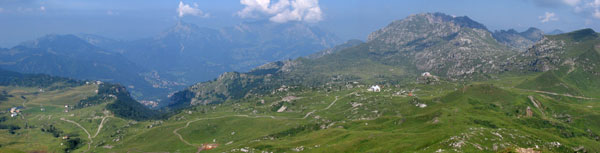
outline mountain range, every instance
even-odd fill
[[[221,73],[229,71],[245,71],[268,62],[304,56],[336,45],[340,40],[332,34],[302,23],[292,23],[278,24],[267,22],[258,22],[244,23],[231,27],[216,29],[200,27],[179,20],[176,25],[151,38],[144,39],[127,42],[118,42],[107,40],[101,41],[100,47],[119,52],[139,65],[143,65],[152,71],[156,71],[161,78],[179,83],[190,84],[196,82],[210,80]]]
[[[523,32],[512,30],[491,32],[482,24],[474,21],[467,17],[454,17],[440,13],[411,15],[403,20],[399,20],[369,35],[366,42],[352,40],[343,44],[332,34],[311,26],[297,22],[278,24],[265,21],[259,21],[242,23],[235,26],[216,29],[200,27],[180,20],[172,27],[151,38],[128,41],[116,40],[92,34],[66,35],[49,35],[27,43],[3,50],[2,68],[25,73],[43,73],[79,79],[88,79],[118,82],[129,87],[135,97],[142,100],[164,101],[166,95],[194,83],[210,80],[222,73],[231,71],[246,72],[260,65],[274,61],[292,59],[306,56],[307,59],[291,60],[297,63],[303,60],[313,61],[325,65],[331,65],[327,72],[335,72],[333,64],[321,57],[349,48],[368,47],[372,58],[368,60],[386,67],[403,66],[388,75],[400,75],[426,71],[457,79],[473,77],[465,74],[493,72],[497,73],[504,64],[502,59],[525,49],[541,39],[543,32],[535,28],[531,28]],[[341,56],[362,56],[360,52]],[[354,64],[345,65],[338,61],[337,65],[349,66]],[[343,77],[356,77],[349,75]]]
[[[342,45],[337,47],[339,51],[331,52],[317,56],[317,58],[302,58],[272,63],[261,66],[246,73],[225,73],[215,80],[194,85],[187,90],[195,93],[196,98],[186,98],[192,103],[202,103],[221,102],[231,98],[241,98],[253,94],[271,92],[283,86],[301,86],[322,85],[328,83],[339,83],[361,81],[370,83],[399,82],[408,80],[422,73],[427,72],[453,80],[473,80],[491,78],[493,74],[501,74],[508,70],[512,63],[506,60],[524,51],[519,51],[527,44],[533,45],[534,40],[542,38],[541,31],[533,28],[521,33],[511,30],[492,33],[482,24],[476,22],[467,17],[454,17],[440,13],[413,14],[402,20],[395,21],[385,27],[370,34],[364,43],[356,42],[352,45]]]
[[[42,73],[79,79],[85,79],[109,81],[122,84],[128,87],[137,99],[159,101],[165,98],[168,94],[196,82],[209,80],[224,72],[231,71],[247,71],[251,68],[268,62],[305,56],[332,46],[338,43],[339,39],[332,34],[302,23],[295,23],[277,24],[266,22],[256,22],[240,24],[234,27],[215,29],[199,27],[179,20],[176,25],[151,38],[129,41],[122,41],[91,34],[69,35],[50,35],[7,49],[0,50],[0,67],[9,70],[26,73]]]
[[[245,72],[226,72],[212,80],[197,83],[169,95],[164,108],[152,111],[132,98],[129,90],[138,89],[94,80],[77,80],[40,74],[29,74],[0,70],[0,110],[0,134],[0,152],[265,152],[574,152],[600,152],[600,146],[600,72],[600,35],[590,28],[560,34],[544,35],[534,27],[520,33],[514,30],[492,32],[483,25],[465,16],[452,16],[441,13],[420,13],[398,20],[370,34],[365,41],[351,40],[336,46],[310,52],[289,52],[290,57],[260,65]],[[111,64],[121,64],[147,81],[149,74],[167,86],[170,81],[185,82],[183,70],[200,71],[196,66],[210,66],[202,61],[211,61],[216,70],[234,69],[241,64],[230,62],[259,59],[245,54],[243,58],[234,56],[242,41],[259,44],[256,54],[269,55],[288,52],[261,48],[281,42],[291,43],[286,35],[274,36],[259,32],[246,36],[239,30],[232,32],[202,28],[180,22],[173,28],[154,38],[132,41],[117,41],[93,35],[63,35],[49,36],[9,49],[1,49],[3,66],[23,70],[20,62],[37,64],[40,60],[27,60],[36,56],[55,58],[59,61],[70,61],[80,57],[95,56],[107,58],[96,62],[99,68],[114,69]],[[215,59],[187,52],[193,47],[204,53],[214,55]],[[49,72],[65,70],[59,62]],[[230,48],[217,53],[203,51],[222,48]],[[145,49],[131,50],[143,43],[148,43]],[[159,64],[176,59],[182,63]],[[197,59],[197,65],[184,65]],[[231,61],[217,62],[221,57]],[[213,43],[192,43],[200,40]],[[265,37],[252,41],[251,37]],[[89,72],[74,68],[72,71]],[[168,60],[161,59],[156,56],[165,56]],[[109,62],[111,58],[122,60]],[[230,42],[221,46],[219,42]],[[72,62],[77,66],[88,66]],[[235,37],[227,36],[237,32]],[[68,52],[81,52],[72,55]]]

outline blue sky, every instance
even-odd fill
[[[369,33],[382,27],[395,20],[401,19],[411,14],[427,12],[440,12],[452,15],[467,16],[486,25],[491,30],[509,29],[513,28],[521,31],[531,27],[536,27],[546,31],[557,29],[568,31],[585,28],[600,30],[600,0],[319,0],[182,0],[30,0],[0,0],[0,47],[11,47],[21,42],[34,39],[47,34],[69,34],[88,33],[101,35],[112,38],[126,40],[150,37],[175,24],[179,19],[202,26],[215,28],[234,25],[245,21],[260,20],[267,20],[278,23],[289,22],[305,22],[332,32],[344,39],[365,39]]]

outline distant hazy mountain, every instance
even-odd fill
[[[36,40],[23,43],[12,48],[0,50],[0,67],[5,69],[23,73],[41,73],[71,78],[110,81],[123,84],[132,88],[136,91],[136,96],[149,96],[153,93],[160,93],[159,89],[154,89],[150,83],[146,82],[141,74],[147,70],[130,61],[120,54],[107,51],[104,49],[97,47],[78,37],[73,35],[48,35]],[[148,95],[141,95],[140,91],[144,91]]]
[[[101,48],[106,49],[106,51],[116,52],[121,53],[123,52],[123,50],[119,50],[121,47],[122,49],[125,44],[126,41],[117,40],[98,35],[92,34],[77,34],[76,36],[81,38],[82,39],[95,46],[97,46]]]
[[[530,47],[536,42],[540,40],[543,36],[544,35],[543,31],[540,30],[532,27],[527,30],[522,32],[518,32],[514,29],[506,30],[495,31],[493,34],[494,38],[499,42],[513,48],[523,51]]]
[[[555,35],[560,34],[566,33],[565,32],[559,29],[556,29],[552,31],[545,34],[551,35]]]
[[[356,39],[351,39],[353,40],[349,40],[342,44],[335,46],[336,47],[326,49],[313,54],[308,56],[308,58],[317,58],[330,54],[343,50],[347,48],[353,47],[360,44],[364,43],[363,41]]]
[[[3,68],[20,72],[31,73],[44,73],[53,75],[92,79],[111,80],[115,80],[115,78],[125,78],[131,74],[138,74],[142,69],[119,54],[112,53],[88,43],[80,38],[73,35],[49,35],[33,41],[23,43],[8,50],[4,50],[0,58]]]
[[[325,32],[317,28],[299,22],[279,24],[268,22],[258,22],[244,23],[231,27],[216,29],[206,28],[180,21],[176,25],[166,30],[155,37],[127,42],[119,42],[102,39],[97,37],[83,36],[92,43],[96,43],[102,47],[121,53],[129,59],[155,72],[158,77],[178,83],[185,83],[190,84],[195,82],[209,80],[224,72],[231,71],[247,71],[252,68],[269,62],[309,55],[320,50],[332,47],[340,42],[333,34]]]

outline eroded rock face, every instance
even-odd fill
[[[547,71],[555,69],[561,62],[561,55],[565,53],[564,46],[565,42],[561,40],[555,40],[549,39],[545,37],[531,48],[521,55],[524,59],[532,58],[534,59],[525,64],[529,65],[531,70],[536,71]]]
[[[533,46],[525,51],[510,58],[508,58],[509,64],[505,65],[505,68],[512,71],[531,72],[542,72],[558,70],[564,68],[566,75],[578,70],[598,76],[600,76],[600,71],[597,66],[600,56],[600,52],[597,51],[600,38],[596,32],[590,29],[584,29],[565,34],[545,36]]]
[[[396,54],[387,55],[383,59],[393,60],[402,58],[397,56],[405,56],[404,59],[412,60],[418,71],[428,71],[445,76],[456,78],[462,78],[475,72],[488,73],[501,71],[499,65],[502,65],[503,60],[511,54],[516,54],[515,50],[510,49],[496,41],[490,32],[481,24],[471,20],[467,17],[454,17],[439,13],[429,13],[425,14],[419,14],[410,16],[403,20],[396,21],[384,28],[369,35],[368,42],[377,47],[371,47],[371,52],[379,52],[383,51],[390,52],[396,51]]]
[[[457,32],[462,28],[461,24],[455,22],[454,17],[448,16],[444,14],[438,13],[428,13],[424,14],[420,14],[412,15],[402,20],[395,21],[390,24],[386,27],[369,34],[367,42],[380,41],[386,44],[391,44],[399,46],[404,45],[416,40],[421,41],[427,41],[438,38],[446,37]],[[480,26],[484,29],[486,27]],[[467,17],[463,17],[469,20]]]

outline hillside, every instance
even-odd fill
[[[206,103],[221,102],[230,98],[241,98],[253,94],[265,94],[286,86],[320,87],[326,84],[335,83],[345,83],[355,81],[370,83],[388,83],[397,84],[413,78],[423,72],[428,72],[454,80],[468,80],[489,77],[489,74],[500,73],[505,70],[501,66],[507,63],[503,60],[516,52],[497,42],[483,25],[471,20],[467,17],[453,17],[439,13],[427,13],[410,16],[403,20],[395,21],[386,27],[371,34],[367,42],[340,50],[317,58],[301,58],[294,60],[270,63],[259,67],[247,73],[225,73],[215,80],[197,84],[186,90],[193,92],[196,98],[187,98],[186,103]]]
[[[277,24],[265,21],[245,22],[232,27],[227,27],[214,29],[202,27],[179,20],[175,25],[152,37],[148,38],[126,41],[113,39],[91,34],[67,35],[49,35],[30,41],[22,43],[10,49],[0,49],[0,68],[25,73],[41,73],[77,79],[87,79],[107,81],[122,84],[128,88],[136,99],[160,103],[158,108],[165,105],[159,102],[165,99],[168,94],[197,82],[209,80],[216,77],[222,73],[230,71],[241,71],[245,72],[259,65],[275,61],[307,56],[321,50],[332,47],[340,42],[337,37],[332,34],[310,25],[298,22],[282,24]]]
[[[530,148],[545,152],[600,151],[600,129],[595,125],[600,124],[600,110],[597,101],[523,90],[511,87],[532,76],[523,76],[516,78],[506,78],[492,81],[478,82],[468,85],[444,81],[432,85],[413,82],[394,86],[384,86],[382,92],[372,92],[365,90],[368,86],[360,83],[341,86],[332,85],[322,88],[291,88],[264,95],[258,95],[223,102],[219,105],[200,105],[188,107],[167,118],[136,121],[124,118],[109,108],[110,102],[77,108],[77,104],[107,92],[109,98],[121,92],[120,88],[92,84],[39,92],[37,87],[2,86],[0,89],[12,96],[0,103],[0,107],[5,108],[24,104],[18,118],[10,118],[7,113],[2,114],[3,120],[0,124],[9,129],[2,129],[1,151],[100,152],[126,152],[133,149],[139,152],[195,152],[208,144],[218,144],[217,148],[202,152],[238,152],[251,151],[288,152],[292,151],[315,152],[370,152],[395,151],[428,152],[444,151],[457,152],[498,152]],[[76,107],[64,112],[64,104]],[[70,136],[65,141],[62,136]],[[94,93],[95,88],[99,94]]]
[[[542,90],[572,94],[572,95],[597,97],[596,93],[600,90],[600,80],[598,76],[600,76],[600,70],[598,67],[600,59],[600,53],[597,46],[600,42],[600,38],[596,32],[590,29],[580,30],[563,34],[548,36],[527,51],[516,58],[521,64],[518,69],[543,72],[542,74],[530,81],[525,82],[519,87],[535,90]]]
[[[11,71],[0,70],[0,110],[0,127],[2,138],[0,142],[0,152],[27,151],[70,152],[74,150],[84,148],[86,143],[93,143],[92,138],[98,136],[97,132],[93,137],[87,130],[78,131],[94,124],[93,120],[102,119],[98,132],[101,130],[106,118],[112,118],[124,121],[139,121],[162,118],[160,113],[149,109],[132,99],[125,88],[117,84],[103,83],[99,81],[81,81],[42,74],[24,74]]]

